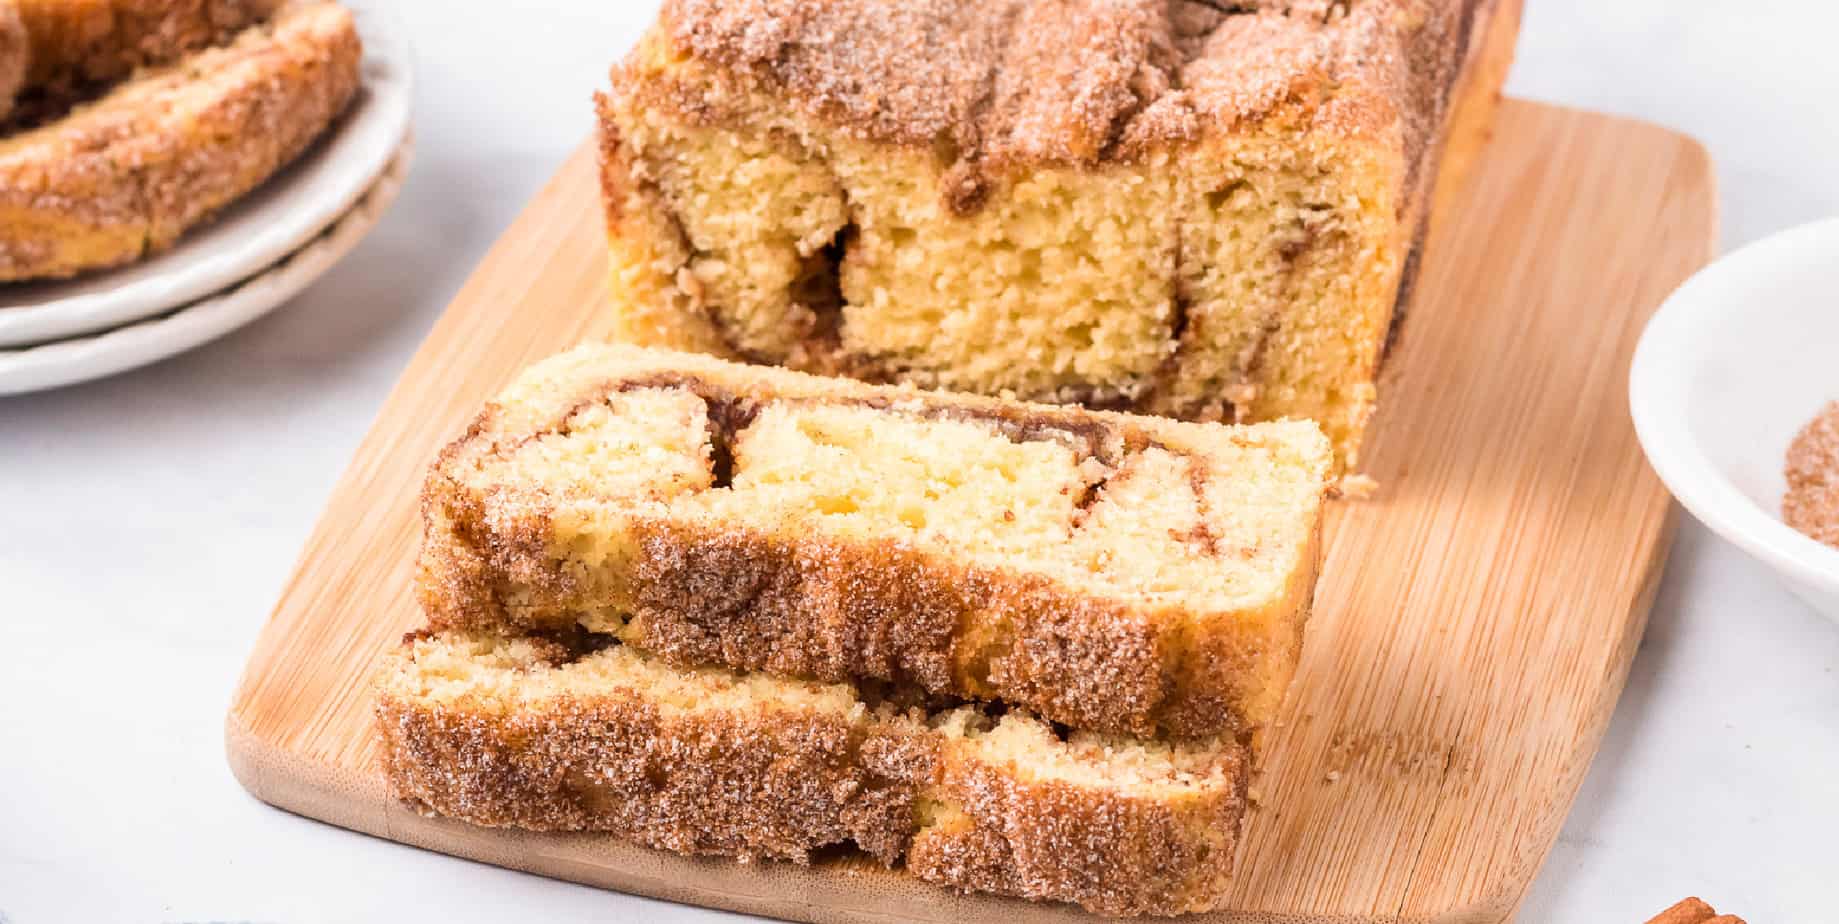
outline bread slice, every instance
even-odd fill
[[[170,246],[180,235],[251,190],[303,152],[352,101],[358,85],[361,44],[349,12],[329,1],[291,5],[271,22],[246,30],[228,46],[199,52],[170,67],[144,73],[61,119],[0,141],[0,282],[65,276],[129,262]]]
[[[708,663],[834,682],[864,678],[917,686],[931,693],[1015,704],[1076,728],[1144,735],[1255,735],[1273,719],[1295,668],[1314,584],[1330,447],[1315,424],[1207,425],[880,386],[631,346],[581,347],[528,369],[439,458],[426,481],[419,597],[434,626],[554,631],[582,625],[683,664]]]
[[[1240,745],[1227,739],[1165,745],[1081,732],[1062,736],[1035,717],[965,706],[926,712],[842,685],[821,685],[716,669],[679,669],[604,637],[575,632],[549,639],[459,632],[411,635],[379,676],[377,708],[385,768],[395,793],[439,814],[477,824],[551,831],[601,831],[680,853],[807,860],[829,847],[854,846],[919,878],[962,889],[1076,903],[1104,914],[1173,914],[1212,908],[1230,881],[1249,771]]]
[[[1411,277],[1452,106],[1500,0],[930,0],[668,0],[655,27],[615,71],[599,112],[617,335],[630,341],[862,378],[1211,420],[1316,419],[1351,470],[1376,401],[1377,372]]]
[[[170,65],[186,55],[230,40],[240,31],[270,18],[284,0],[0,0],[0,6],[13,6],[27,36],[24,87],[53,105],[70,102],[93,88],[121,80],[138,69]]]

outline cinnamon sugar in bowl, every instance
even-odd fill
[[[1825,544],[1839,548],[1839,400],[1830,403],[1801,430],[1789,447],[1784,472],[1788,485],[1782,504],[1783,518],[1795,529]]]
[[[1637,349],[1630,374],[1630,410],[1640,442],[1653,469],[1683,506],[1715,533],[1777,571],[1795,593],[1826,616],[1839,622],[1839,549],[1791,526],[1839,517],[1839,472],[1824,488],[1816,473],[1839,455],[1839,420],[1797,445],[1793,464],[1787,460],[1799,434],[1839,396],[1839,237],[1839,218],[1782,232],[1722,257],[1683,284],[1652,317]]]

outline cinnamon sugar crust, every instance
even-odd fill
[[[937,787],[960,808],[963,818],[917,831],[906,858],[907,869],[923,879],[971,891],[1078,903],[1090,910],[1109,915],[1174,914],[1211,910],[1228,889],[1245,808],[1248,774],[1237,769],[1240,758],[1231,758],[1236,771],[1205,797],[1180,805],[1161,805],[1095,788],[1037,783],[1015,772],[1014,766],[980,760],[948,749],[943,757]]]
[[[179,236],[260,184],[303,152],[348,105],[358,89],[361,44],[349,13],[334,3],[307,2],[290,6],[272,22],[246,30],[228,46],[201,51],[168,68],[148,71],[48,125],[0,140],[0,281],[61,277],[129,262],[169,247]]]
[[[874,680],[916,685],[929,693],[1016,703],[1069,726],[1143,735],[1236,735],[1255,740],[1276,714],[1298,659],[1316,571],[1329,450],[1312,424],[1232,428],[876,386],[631,347],[584,347],[531,369],[440,456],[424,488],[419,598],[436,628],[554,631],[579,625],[611,634],[677,664],[714,664],[832,682]],[[935,471],[937,498],[900,508],[904,520],[944,521],[921,531],[839,508],[821,489],[809,502],[770,493],[785,467],[803,472],[809,460],[788,456],[813,432],[820,445],[851,445],[850,425],[869,428],[853,468],[883,464],[883,475],[849,488],[847,469],[811,471],[843,492],[898,490],[899,453],[875,464],[871,455],[906,440],[961,440],[965,456],[988,452],[997,467],[1019,466],[1009,487],[988,487],[977,469]],[[1035,537],[1065,554],[986,545]],[[637,438],[617,429],[642,423],[658,431]]]
[[[673,0],[665,5],[659,22],[674,50],[750,79],[869,141],[929,146],[950,138],[965,159],[1007,164],[1100,163],[1278,115],[1299,119],[1310,128],[1358,136],[1397,121],[1414,149],[1427,144],[1441,95],[1423,89],[1447,85],[1460,61],[1465,23],[1479,3],[1390,0],[1216,3],[1205,0],[1132,0],[1110,3],[1045,0],[934,0],[893,4],[862,0]],[[726,115],[685,95],[669,98],[691,117],[719,119]]]
[[[1062,738],[1037,720],[1016,712],[995,718],[970,707],[927,713],[843,686],[824,686],[709,669],[665,669],[642,654],[573,636],[516,639],[461,633],[411,635],[379,676],[377,712],[385,769],[395,794],[431,812],[477,824],[547,831],[599,831],[680,853],[811,862],[820,851],[849,846],[923,879],[961,889],[1072,903],[1106,914],[1172,914],[1210,909],[1229,883],[1245,801],[1246,760],[1230,740],[1174,747],[1078,734]]]

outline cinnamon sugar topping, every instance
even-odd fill
[[[790,96],[815,114],[873,141],[926,145],[943,143],[967,159],[1029,163],[1096,163],[1299,106],[1300,117],[1319,128],[1353,133],[1398,123],[1411,147],[1427,143],[1438,99],[1454,63],[1461,4],[1423,0],[1381,2],[1169,0],[923,0],[894,4],[845,0],[672,0],[662,14],[672,42],[682,53],[747,75]]]

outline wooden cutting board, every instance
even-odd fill
[[[1449,196],[1428,243],[1404,335],[1391,359],[1367,470],[1385,486],[1374,500],[1339,503],[1331,514],[1322,584],[1298,679],[1249,819],[1229,921],[1501,921],[1510,917],[1552,844],[1610,717],[1643,626],[1670,536],[1671,504],[1639,453],[1625,403],[1628,358],[1644,321],[1665,295],[1713,252],[1714,180],[1706,154],[1692,141],[1645,124],[1508,100],[1471,182]],[[426,462],[517,369],[606,328],[603,252],[592,152],[582,149],[501,239],[417,353],[339,485],[251,659],[227,721],[228,755],[238,779],[261,800],[345,827],[486,862],[679,901],[805,920],[939,921],[1003,915],[1017,921],[1076,918],[1068,908],[955,895],[849,859],[811,866],[684,859],[600,837],[490,831],[416,815],[390,799],[378,768],[367,682],[376,656],[419,622],[409,588],[418,530],[416,497]]]

